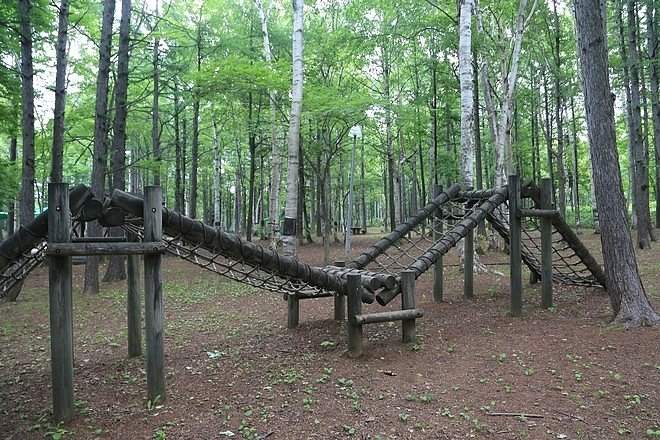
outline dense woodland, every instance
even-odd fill
[[[331,241],[348,221],[348,200],[352,201],[350,224],[389,230],[426,203],[435,186],[457,182],[480,189],[503,185],[510,174],[554,180],[556,207],[576,226],[594,226],[595,204],[574,5],[559,0],[480,1],[347,1],[287,2],[265,0],[159,1],[18,0],[0,5],[0,54],[0,210],[6,213],[2,234],[7,234],[45,208],[48,181],[89,184],[98,195],[119,188],[140,193],[145,185],[161,184],[170,208],[251,239],[270,237],[273,225],[287,230],[285,218],[294,213],[298,239]],[[608,3],[606,22],[611,88],[614,95],[616,142],[627,211],[636,233],[638,247],[649,247],[658,218],[660,135],[658,4],[657,0],[617,0]],[[100,234],[99,226],[90,225],[90,234]],[[349,195],[350,175],[356,192]]]

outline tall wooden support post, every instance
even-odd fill
[[[287,328],[292,329],[298,327],[299,323],[300,307],[300,299],[297,295],[293,294],[294,295],[287,295]]]
[[[361,356],[363,352],[363,333],[362,324],[357,324],[356,315],[360,315],[362,311],[362,303],[361,296],[362,290],[361,279],[361,275],[357,274],[347,274],[347,287],[348,317],[347,322],[348,344],[348,357],[355,358]]]
[[[474,294],[474,229],[470,229],[467,234],[464,240],[464,296],[467,298],[473,298]]]
[[[415,272],[411,270],[405,270],[401,272],[401,287],[402,309],[403,310],[415,309]],[[416,338],[416,322],[414,318],[410,319],[402,319],[402,341],[405,343],[414,342]]]
[[[49,257],[49,293],[50,315],[52,391],[53,395],[53,416],[55,423],[67,422],[73,419],[75,410],[74,402],[73,373],[73,317],[72,294],[72,267],[71,256],[59,256],[55,254]],[[62,183],[49,183],[48,188],[48,241],[54,243],[70,243],[70,226],[69,195],[68,184]]]
[[[164,337],[163,332],[163,302],[162,279],[162,254],[145,254],[144,259],[145,297],[145,316],[147,351],[147,377],[148,399],[152,402],[165,399]],[[162,239],[162,197],[161,188],[157,186],[147,186],[145,190],[144,213],[144,241],[161,243]]]
[[[552,220],[548,217],[541,217],[540,221],[541,243],[541,308],[549,308],[553,306],[552,267]],[[540,209],[544,210],[548,210],[552,209],[552,181],[548,178],[543,178],[541,182],[540,204],[541,203]]]
[[[127,286],[127,314],[128,342],[128,357],[134,357],[142,355],[141,318],[141,314],[142,310],[141,305],[140,273],[139,265],[140,256],[135,254],[127,256]],[[128,233],[128,240],[133,242],[138,241],[138,237],[134,234]]]
[[[520,210],[521,206],[520,199],[520,179],[518,175],[512,175],[508,177],[509,200],[509,215],[510,237],[509,249],[510,261],[510,302],[511,308],[510,312],[511,316],[520,316],[522,313],[522,267],[521,244],[521,223]]]
[[[334,299],[334,321],[344,321],[346,316],[346,296],[341,292],[335,292]],[[345,267],[345,261],[336,261],[334,266],[341,267]]]
[[[434,302],[438,303],[443,301],[443,274],[444,270],[443,263],[443,256],[440,256],[434,266],[434,273],[433,292]],[[443,235],[442,208],[438,208],[435,212],[434,217],[434,226],[433,228],[434,242],[437,243]],[[434,185],[434,199],[438,197],[442,191],[442,187],[439,185]]]

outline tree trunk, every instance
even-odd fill
[[[474,0],[460,0],[459,29],[459,47],[458,51],[460,94],[461,128],[460,171],[461,183],[464,189],[473,187],[474,183],[474,85],[472,59],[471,27],[474,4]]]
[[[152,148],[152,156],[155,163],[155,167],[153,171],[153,184],[157,186],[161,186],[161,173],[160,168],[161,164],[160,137],[159,106],[159,52],[160,38],[155,37],[152,58],[152,77],[153,85],[152,108],[152,130],[151,134]],[[157,24],[159,19],[159,9],[158,0],[155,1],[155,18]],[[158,31],[157,27],[154,27],[153,32],[157,35]]]
[[[660,324],[660,318],[653,310],[646,296],[637,268],[634,250],[626,219],[626,212],[615,140],[613,97],[610,87],[608,71],[607,44],[605,29],[605,3],[600,0],[576,0],[574,3],[577,26],[578,46],[583,76],[583,85],[591,160],[593,164],[596,199],[600,207],[601,231],[601,240],[607,285],[615,315],[615,323],[628,328],[645,324]]]
[[[189,196],[188,217],[195,219],[197,211],[198,174],[199,158],[199,128],[200,106],[200,87],[196,85],[193,92],[193,110],[191,156],[191,160],[189,186]],[[198,23],[196,39],[196,58],[197,72],[201,72],[201,47],[202,41],[201,28],[201,24]]]
[[[648,56],[650,61],[649,68],[651,100],[652,118],[653,136],[655,163],[655,187],[656,215],[655,222],[656,228],[660,226],[660,92],[659,88],[660,67],[657,62],[660,57],[660,40],[658,32],[658,1],[656,0],[647,6],[646,12],[647,20],[647,38]]]
[[[298,193],[300,125],[303,93],[303,0],[293,0],[293,47],[292,51],[293,61],[292,100],[288,136],[287,186],[287,193],[285,215],[285,222],[282,236],[284,256],[297,257],[295,238],[297,226],[298,200]]]
[[[20,225],[26,224],[34,218],[35,202],[34,196],[35,178],[35,148],[34,109],[34,73],[32,51],[33,36],[32,17],[32,7],[31,0],[18,0],[18,11],[20,31],[22,96],[22,162],[21,191],[19,215]]]
[[[174,211],[182,213],[184,212],[184,195],[185,191],[183,187],[183,183],[182,179],[183,175],[183,163],[185,159],[182,147],[182,142],[180,128],[180,115],[182,111],[180,101],[178,86],[178,80],[174,79],[174,134],[175,156],[175,180],[174,203]]]
[[[8,209],[8,217],[7,221],[8,225],[8,235],[12,235],[15,231],[16,215],[16,201],[10,201]],[[17,157],[17,138],[15,135],[10,138],[9,153],[9,161],[12,166],[16,165]]]
[[[213,134],[214,156],[213,187],[213,199],[214,203],[213,216],[213,226],[220,228],[222,224],[221,221],[221,188],[220,184],[221,172],[221,158],[217,125],[217,121],[213,117]]]
[[[654,238],[650,217],[649,198],[649,191],[648,150],[642,135],[639,66],[640,59],[637,46],[638,35],[637,14],[634,0],[627,0],[628,43],[630,59],[630,114],[631,120],[629,126],[630,130],[629,137],[631,144],[631,154],[633,161],[632,167],[633,171],[633,197],[635,201],[634,205],[637,221],[637,247],[641,249],[650,248],[650,243]]]
[[[58,35],[56,45],[56,78],[53,129],[53,140],[50,182],[63,182],[63,159],[64,137],[64,121],[66,94],[67,42],[68,32],[69,0],[62,0],[59,9]]]
[[[112,31],[112,23],[114,18],[115,0],[106,0],[104,4],[101,31],[101,40],[99,48],[99,66],[96,84],[95,120],[94,131],[94,145],[92,171],[92,193],[98,198],[102,199],[105,187],[105,175],[107,152],[107,142],[108,120],[107,108],[109,75],[111,59]],[[85,268],[84,294],[90,294],[99,293],[99,256],[88,256]],[[97,221],[88,223],[87,231],[89,237],[98,237],[102,235],[102,228]]]
[[[117,81],[115,87],[115,102],[116,108],[113,126],[112,157],[112,187],[124,191],[126,186],[125,161],[125,152],[127,108],[127,94],[128,88],[129,66],[130,25],[132,0],[122,0],[122,8],[118,47],[117,72]],[[103,282],[112,282],[126,279],[125,256],[121,255],[112,255],[109,260],[107,270],[103,278]],[[125,234],[122,228],[110,228],[109,235],[122,238]]]

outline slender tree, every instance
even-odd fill
[[[660,318],[651,307],[639,275],[632,241],[628,228],[625,203],[615,142],[613,96],[611,92],[608,71],[607,41],[605,29],[605,2],[601,0],[576,0],[574,4],[578,38],[578,47],[583,78],[583,89],[591,157],[593,165],[596,200],[601,209],[600,215],[601,240],[607,284],[616,323],[628,328],[646,324],[660,324]]]
[[[105,182],[104,176],[106,167],[105,165],[107,154],[106,148],[107,144],[108,116],[107,108],[109,75],[111,60],[112,29],[115,7],[115,0],[105,0],[103,10],[101,29],[101,39],[99,49],[99,65],[96,84],[95,118],[94,129],[94,145],[92,167],[92,191],[97,198],[102,198],[104,194]],[[88,256],[85,268],[85,280],[84,293],[89,294],[99,293],[99,256]],[[98,221],[89,222],[88,230],[89,236],[96,237],[101,236],[102,228]]]
[[[51,182],[63,182],[63,160],[64,138],[64,120],[66,93],[67,46],[69,5],[69,0],[62,0],[59,7],[58,34],[56,45],[56,75],[53,132],[53,141],[52,152],[51,173],[50,178]]]
[[[126,123],[128,107],[127,98],[128,94],[130,27],[132,0],[122,0],[122,9],[120,23],[117,63],[117,81],[115,87],[115,104],[116,108],[114,116],[112,147],[112,187],[121,190],[125,190],[126,186],[125,162],[126,142]],[[126,279],[125,257],[120,255],[112,255],[109,260],[107,270],[103,278],[103,282],[111,282]],[[123,228],[111,228],[110,235],[120,237],[124,235]]]
[[[34,73],[32,47],[33,40],[32,11],[32,0],[18,0],[18,11],[21,54],[22,106],[22,163],[21,198],[19,216],[20,224],[26,224],[34,218],[35,201],[34,197],[35,181],[35,132],[34,123],[35,119],[34,112]]]
[[[649,61],[651,102],[654,152],[655,162],[655,191],[656,211],[655,226],[660,227],[660,186],[660,87],[660,65],[657,63],[660,58],[660,36],[658,33],[658,5],[660,2],[654,0],[647,3],[646,14],[647,47]]]
[[[295,242],[298,212],[298,201],[300,133],[300,121],[302,108],[303,88],[303,0],[293,0],[293,69],[291,114],[289,123],[288,138],[287,185],[287,193],[285,215],[285,221],[282,238],[285,256],[296,256],[296,246]]]

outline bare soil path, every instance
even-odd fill
[[[523,318],[508,318],[508,277],[489,273],[475,276],[475,299],[467,300],[462,297],[462,275],[454,265],[447,268],[445,276],[445,303],[433,304],[430,275],[418,280],[417,303],[426,313],[418,322],[418,343],[403,345],[398,322],[365,326],[365,355],[358,360],[347,359],[345,325],[333,321],[332,299],[305,300],[301,304],[301,326],[295,330],[286,330],[286,305],[281,295],[265,292],[224,279],[175,258],[165,258],[165,341],[168,395],[164,401],[146,402],[145,358],[126,359],[125,283],[106,285],[98,296],[82,296],[82,266],[75,267],[74,296],[75,391],[77,416],[72,423],[60,427],[51,425],[50,354],[46,268],[41,268],[29,278],[17,303],[0,305],[0,439],[76,438],[147,439],[321,439],[344,438],[383,439],[563,439],[660,438],[660,330],[651,328],[615,332],[606,328],[610,316],[608,295],[601,289],[556,286],[555,308],[541,311],[539,287],[526,285]],[[651,251],[638,251],[639,266],[648,292],[657,311],[660,307],[660,245]],[[320,266],[322,250],[318,244],[301,247],[301,259]],[[381,234],[353,237],[358,252]],[[598,247],[598,237],[585,231],[581,236],[593,250]],[[339,259],[344,246],[332,246],[333,257]],[[504,255],[492,254],[486,260],[506,262]],[[366,306],[365,311],[383,311],[379,305]],[[496,268],[506,274],[506,264]]]

